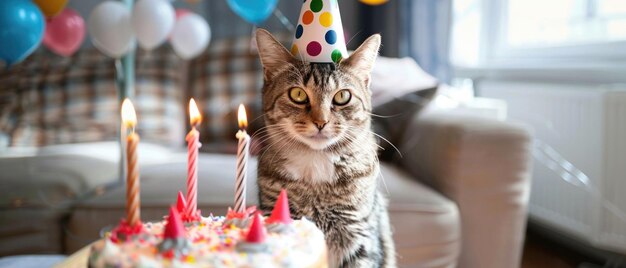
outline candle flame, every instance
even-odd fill
[[[136,125],[137,121],[136,113],[133,105],[131,101],[127,98],[123,101],[121,111],[122,120],[123,124],[130,128],[132,128]]]
[[[199,125],[202,120],[202,117],[196,104],[195,100],[192,98],[191,97],[189,104],[189,105],[190,124],[193,126]]]
[[[247,128],[248,125],[246,112],[245,108],[243,104],[240,104],[238,111],[238,119],[239,127],[240,129],[244,129]]]

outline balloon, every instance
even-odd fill
[[[257,25],[263,22],[271,15],[275,8],[277,4],[278,0],[227,0],[227,2],[230,7],[234,12],[245,20],[253,24]]]
[[[191,12],[190,10],[182,8],[178,8],[180,9],[176,9],[175,12],[176,21],[177,21],[184,16],[190,14]]]
[[[368,5],[380,5],[385,3],[389,1],[390,0],[358,0],[361,2]]]
[[[106,1],[101,3],[93,9],[88,20],[88,30],[91,36],[93,45],[106,55],[114,58],[118,58],[127,53],[134,45],[134,39],[131,22],[130,13],[128,9],[123,3],[115,1]]]
[[[146,50],[150,50],[155,48],[164,42],[168,37],[175,23],[175,12],[173,6],[168,1],[162,0],[140,0],[134,5],[132,20],[133,28],[140,46]]]
[[[16,63],[21,61],[29,55],[37,48],[41,41],[43,36],[45,25],[44,17],[38,7],[30,1],[18,0],[0,0],[0,59],[4,60],[9,65]]]
[[[37,4],[43,13],[46,17],[53,17],[57,15],[63,10],[66,5],[68,1],[69,0],[33,0],[33,2]]]
[[[206,49],[210,40],[211,34],[208,23],[200,16],[194,13],[190,13],[181,18],[176,24],[172,32],[171,41],[173,48],[180,57],[184,59],[190,59],[196,57]]]
[[[48,20],[44,34],[43,43],[47,48],[60,55],[65,56],[70,56],[76,52],[80,47],[84,39],[85,33],[85,24],[83,18],[74,10],[67,8],[54,18]]]

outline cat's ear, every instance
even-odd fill
[[[374,34],[367,39],[346,59],[340,62],[340,65],[345,66],[358,76],[369,84],[369,78],[381,45],[381,38],[380,34]]]
[[[286,65],[291,63],[295,60],[286,48],[279,42],[267,31],[263,29],[258,29],[256,32],[256,38],[258,50],[263,68],[265,77],[270,78]]]

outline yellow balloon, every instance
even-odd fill
[[[385,3],[389,1],[390,0],[358,0],[361,2],[365,4],[372,5],[380,5]]]
[[[56,15],[62,11],[66,5],[68,1],[69,0],[33,0],[33,2],[37,4],[41,10],[43,14],[47,17],[52,17]]]

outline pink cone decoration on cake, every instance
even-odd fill
[[[269,224],[278,223],[287,224],[291,224],[293,221],[291,217],[289,207],[288,198],[286,190],[282,189],[275,204],[271,216],[265,222]]]
[[[180,213],[184,213],[186,209],[186,203],[185,198],[182,192],[180,190],[178,193],[176,207],[178,212]]]
[[[260,213],[256,212],[254,216],[248,232],[246,235],[246,242],[249,243],[262,243],[265,241],[267,234],[266,228],[265,227]]]
[[[187,255],[190,251],[191,245],[190,241],[186,237],[186,232],[181,215],[176,207],[171,206],[168,218],[163,231],[163,240],[158,244],[157,248],[164,258],[172,259]]]
[[[345,42],[344,33],[337,0],[306,0],[303,4],[297,26],[292,47],[291,52],[295,57],[311,63],[337,63],[342,59],[348,56]]]
[[[174,239],[186,236],[185,235],[185,231],[183,223],[180,215],[177,209],[172,206],[170,208],[170,212],[168,218],[167,223],[164,228],[164,239]]]

